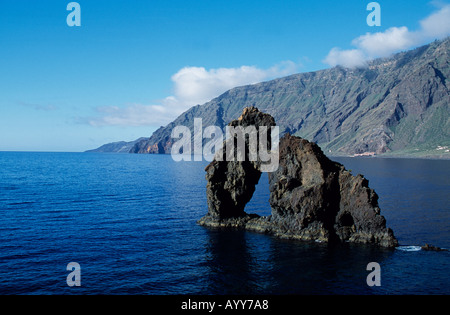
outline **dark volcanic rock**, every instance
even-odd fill
[[[279,142],[279,169],[269,174],[270,192],[270,202],[272,209],[272,216],[262,217],[245,213],[244,209],[254,192],[261,175],[260,161],[250,161],[238,162],[215,159],[206,169],[207,188],[208,214],[197,222],[201,225],[212,227],[236,227],[266,233],[285,238],[330,242],[334,241],[377,244],[386,247],[396,247],[398,243],[391,229],[387,228],[385,219],[380,213],[377,194],[368,187],[368,181],[361,175],[353,176],[340,164],[329,160],[317,145],[300,138],[286,134]],[[271,116],[260,112],[255,107],[245,109],[241,117],[229,125],[256,126],[272,126],[276,123]]]
[[[207,197],[209,209],[209,215],[214,221],[225,219],[246,217],[244,210],[245,206],[251,199],[261,175],[260,168],[261,161],[250,161],[248,158],[248,151],[247,149],[245,160],[241,162],[237,161],[230,162],[226,162],[226,150],[223,150],[221,161],[220,162],[216,156],[215,160],[206,167],[207,191]],[[234,127],[239,126],[246,127],[255,126],[258,131],[260,126],[265,126],[270,127],[275,126],[275,121],[270,115],[262,113],[255,108],[245,108],[241,117],[229,124]],[[228,148],[228,143],[236,140],[233,138],[225,142],[224,148]],[[245,147],[248,148],[248,140],[247,138]]]
[[[386,221],[380,214],[377,194],[368,187],[368,181],[361,175],[353,176],[340,164],[329,160],[317,145],[300,138],[289,135],[285,135],[280,142],[280,166],[276,172],[269,174],[270,190],[270,202],[272,209],[272,216],[271,221],[276,227],[276,234],[287,237],[328,242],[336,240],[363,243],[373,243],[388,247],[398,246],[391,229],[386,228]]]
[[[447,249],[443,249],[439,247],[434,246],[429,244],[426,244],[420,248],[423,250],[428,251],[448,251]]]

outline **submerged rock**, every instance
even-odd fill
[[[250,200],[261,175],[261,161],[229,161],[218,157],[206,167],[208,214],[197,222],[201,225],[211,227],[223,227],[242,228],[263,233],[267,233],[284,238],[326,242],[343,242],[368,243],[388,247],[395,247],[399,245],[391,229],[386,227],[386,220],[380,213],[377,194],[368,187],[368,181],[361,175],[353,176],[341,164],[332,161],[325,156],[319,146],[304,139],[286,134],[279,142],[279,166],[277,170],[269,174],[270,202],[272,213],[269,217],[261,217],[247,214],[244,210],[245,206]],[[232,122],[229,126],[255,126],[258,130],[259,126],[275,126],[275,121],[271,116],[260,112],[256,107],[246,108],[238,120]]]
[[[420,248],[423,250],[428,251],[448,251],[447,249],[443,249],[439,247],[434,246],[429,244],[426,244]]]

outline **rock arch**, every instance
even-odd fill
[[[326,242],[344,241],[375,244],[387,247],[399,246],[392,230],[386,227],[386,220],[380,213],[377,194],[368,187],[368,181],[361,175],[353,176],[340,164],[332,161],[325,156],[319,146],[304,139],[286,134],[281,139],[279,145],[279,166],[277,170],[269,174],[270,200],[272,214],[267,218],[245,213],[244,208],[252,197],[261,175],[261,161],[226,161],[225,157],[217,158],[206,167],[208,213],[197,222],[201,225],[211,227],[234,227],[266,233],[285,238]],[[244,109],[241,118],[230,123],[231,126],[256,126],[257,130],[261,126],[276,126],[272,116],[261,112],[254,107]]]

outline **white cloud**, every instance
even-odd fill
[[[123,108],[115,106],[100,107],[96,108],[100,116],[86,120],[91,126],[106,126],[110,125],[121,126],[158,126],[167,124],[192,106],[205,103],[234,87],[256,83],[274,78],[288,75],[297,72],[299,66],[290,61],[286,61],[267,69],[263,69],[253,66],[242,66],[238,68],[221,68],[208,70],[203,67],[186,67],[181,69],[171,77],[174,87],[174,95],[166,97],[159,104],[151,105],[133,104]]]
[[[396,52],[412,48],[434,39],[441,39],[450,35],[450,4],[440,4],[438,11],[420,21],[420,29],[416,31],[411,31],[406,27],[392,27],[383,32],[370,33],[360,36],[352,41],[352,45],[357,49],[344,50],[334,47],[323,61],[330,66],[335,66],[339,65],[350,68],[361,67],[369,60],[380,57],[387,57]]]
[[[441,8],[438,12],[434,13],[425,19],[420,22],[422,32],[421,36],[425,39],[436,38],[444,38],[450,34],[450,4],[448,4],[441,7]]]
[[[175,84],[175,91],[176,97],[179,101],[194,105],[206,102],[219,95],[229,89],[240,85],[256,83],[263,80],[267,77],[266,71],[252,66],[243,66],[239,68],[223,68],[207,70],[202,67],[187,67],[182,69],[172,76],[172,79]]]
[[[238,68],[221,68],[208,70],[202,67],[185,67],[172,76],[172,80],[174,83],[175,96],[172,96],[172,100],[176,100],[181,103],[189,107],[193,105],[202,104],[216,97],[230,89],[239,86],[258,83],[264,80],[275,78],[275,77],[288,75],[296,72],[298,68],[296,64],[290,61],[286,61],[268,69],[261,69],[254,66],[242,66]]]
[[[97,111],[101,116],[99,117],[87,119],[89,125],[96,127],[103,126],[142,126],[154,124],[156,126],[161,121],[165,121],[167,114],[167,109],[160,105],[151,105],[133,104],[123,108],[116,106],[97,107]]]
[[[359,37],[351,42],[354,46],[358,47],[360,52],[371,58],[382,57],[388,56],[394,52],[411,47],[414,43],[413,37],[407,27],[393,27],[388,29],[384,32],[380,32],[372,34],[368,33]]]
[[[341,50],[340,48],[334,47],[330,52],[324,61],[326,63],[333,66],[342,65],[349,68],[353,68],[364,67],[366,64],[366,57],[361,51],[357,49],[349,50]]]

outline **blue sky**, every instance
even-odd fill
[[[445,1],[386,0],[377,2],[381,5],[381,26],[369,27],[366,22],[368,1],[358,0],[337,1],[245,0],[207,0],[175,1],[111,0],[77,1],[81,7],[81,27],[69,27],[66,22],[68,0],[1,0],[0,15],[0,151],[82,151],[100,146],[105,143],[122,140],[129,141],[151,134],[156,128],[169,122],[191,106],[205,102],[234,86],[258,82],[299,72],[307,72],[331,67],[338,64],[345,66],[363,66],[365,61],[423,44],[449,35],[450,5]]]

